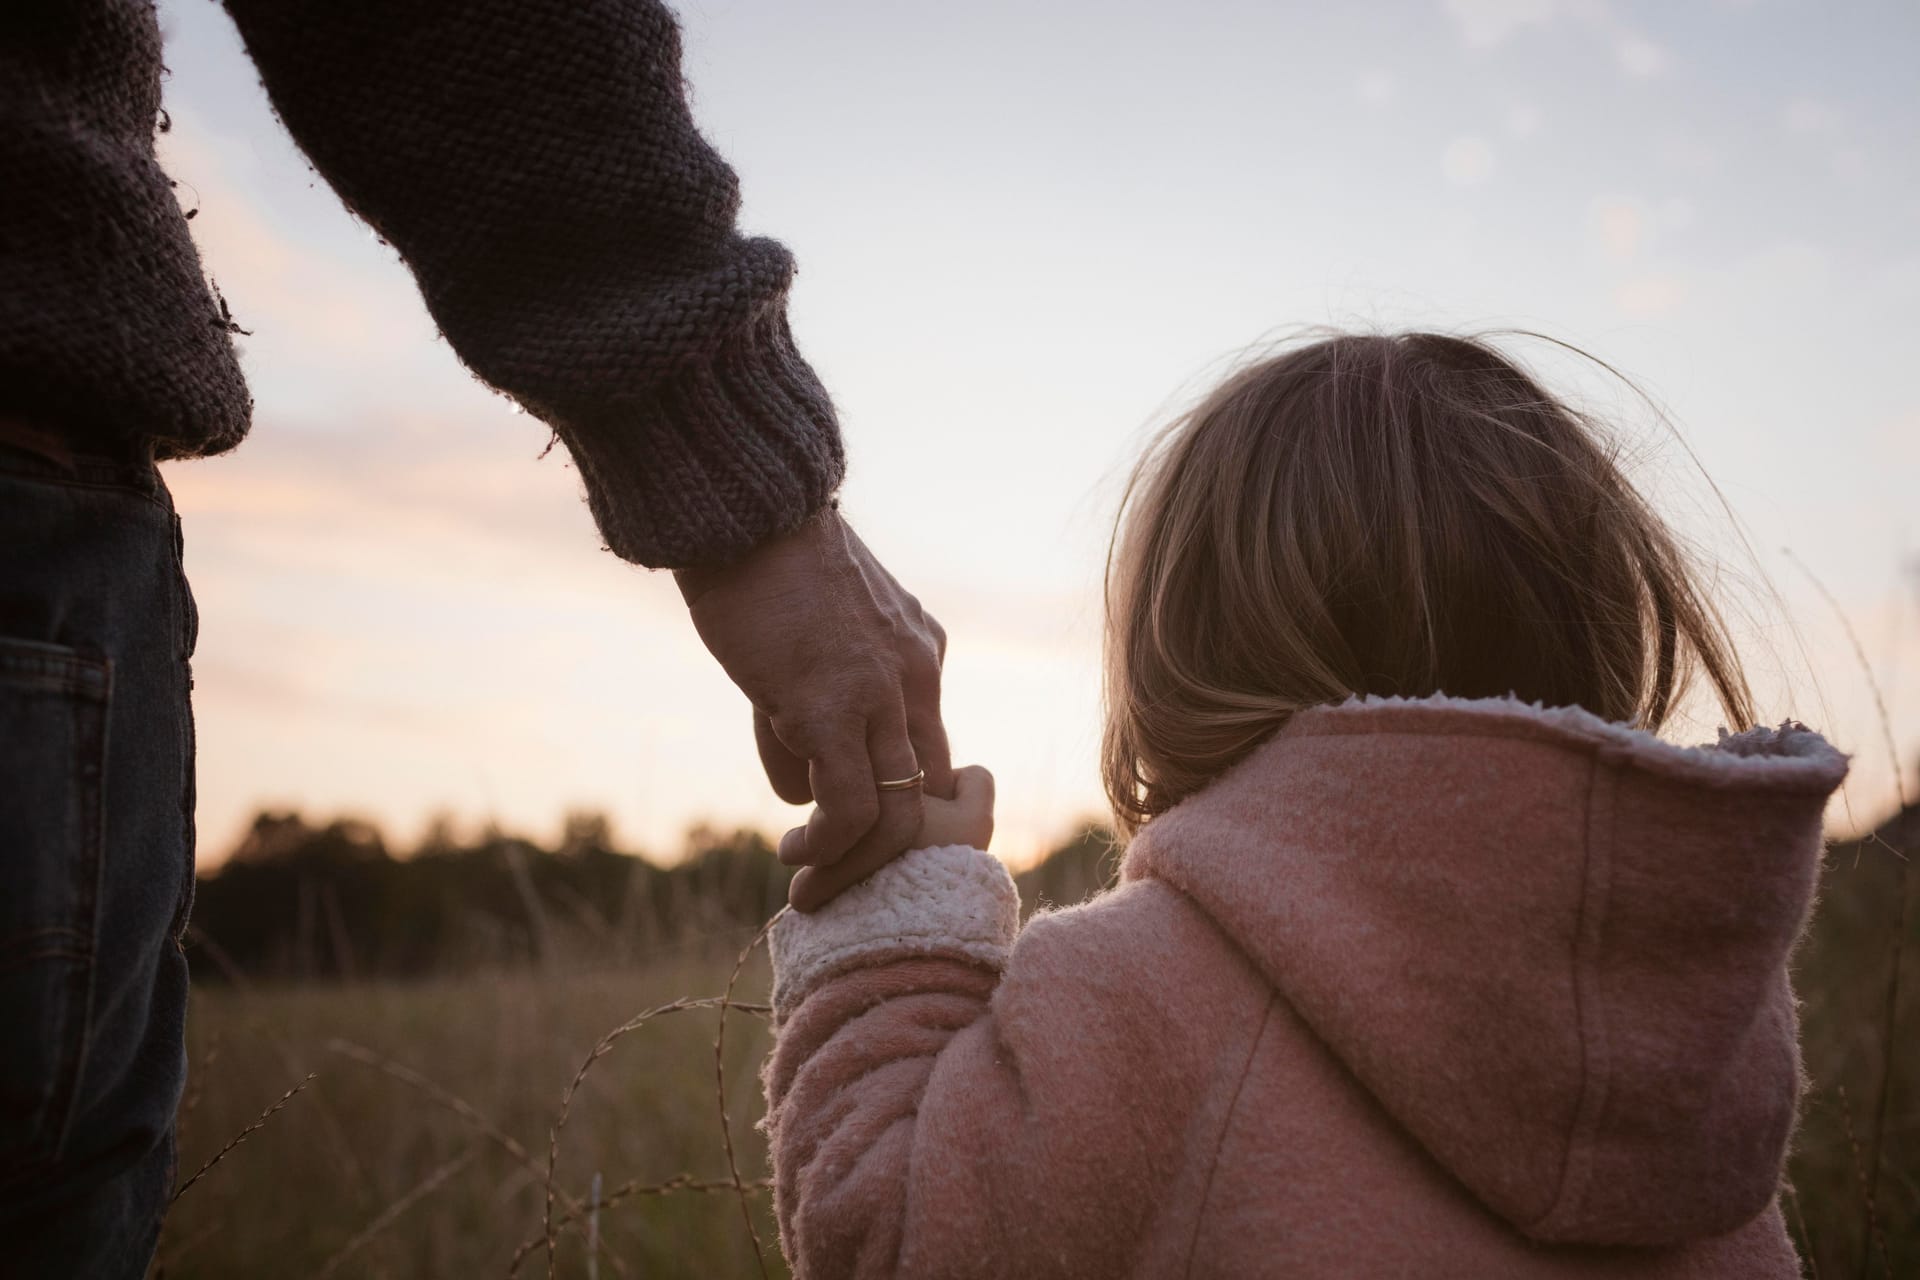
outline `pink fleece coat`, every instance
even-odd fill
[[[1078,908],[1037,915],[1019,934],[1014,889],[996,860],[962,847],[915,851],[813,916],[786,916],[774,934],[777,1041],[765,1073],[781,1238],[799,1277],[1637,1277],[1787,1280],[1801,1273],[1775,1200],[1800,1084],[1795,1015],[1786,967],[1814,887],[1823,808],[1846,763],[1821,737],[1794,724],[1682,749],[1578,710],[1437,699],[1360,701],[1305,713],[1215,785],[1150,824],[1128,851],[1120,887]]]

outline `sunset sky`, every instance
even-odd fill
[[[1920,574],[1920,277],[1920,8],[1904,0],[1620,3],[1609,0],[1408,0],[1404,3],[708,3],[681,4],[697,120],[742,176],[745,228],[784,239],[800,259],[792,324],[840,407],[851,465],[843,506],[869,543],[949,627],[948,716],[957,756],[999,776],[1002,855],[1020,862],[1098,810],[1098,573],[1118,488],[1144,436],[1248,349],[1313,324],[1535,329],[1580,345],[1631,375],[1660,401],[1678,437],[1620,390],[1524,344],[1553,383],[1618,416],[1655,499],[1721,564],[1766,715],[1824,726],[1857,760],[1847,802],[1861,821],[1891,805],[1893,775],[1862,666],[1806,570],[1838,599],[1882,684],[1909,763],[1920,753]],[[249,336],[238,341],[257,401],[254,437],[232,457],[170,466],[203,617],[198,672],[202,859],[217,861],[260,805],[371,815],[406,842],[438,811],[551,836],[568,808],[605,809],[628,843],[670,856],[693,821],[790,826],[757,770],[745,703],[699,646],[670,581],[603,553],[563,449],[541,459],[547,430],[471,380],[433,330],[404,267],[342,208],[280,130],[225,14],[206,0],[162,0],[172,129],[161,141],[209,269]]]

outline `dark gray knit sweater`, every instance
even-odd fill
[[[280,116],[321,175],[409,263],[435,321],[463,362],[557,430],[582,471],[592,511],[609,546],[625,559],[667,568],[722,562],[803,520],[830,499],[845,465],[831,404],[791,341],[784,313],[793,260],[779,244],[736,234],[737,180],[693,127],[683,92],[676,21],[658,0],[226,0]],[[204,280],[188,225],[153,154],[160,98],[160,40],[152,0],[5,0],[0,5],[0,412],[78,448],[200,457],[233,448],[248,430],[251,405],[222,312]]]

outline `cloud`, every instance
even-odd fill
[[[1839,108],[1829,102],[1801,95],[1789,101],[1782,110],[1781,120],[1788,133],[1800,137],[1829,137],[1839,130],[1844,120],[1844,115]]]
[[[1682,196],[1671,196],[1661,201],[1656,214],[1656,220],[1663,229],[1679,232],[1691,228],[1696,222],[1698,217],[1697,210],[1692,201]]]
[[[1444,10],[1456,26],[1468,47],[1485,48],[1500,45],[1524,27],[1543,25],[1555,17],[1559,7],[1557,0],[1444,0]]]
[[[476,397],[475,412],[420,416],[373,408],[357,419],[316,429],[297,426],[270,409],[261,414],[246,448],[231,457],[179,465],[169,470],[168,481],[183,512],[200,525],[258,544],[268,540],[300,544],[326,556],[347,555],[341,543],[407,537],[419,540],[425,561],[452,548],[486,548],[487,555],[554,564],[589,558],[600,541],[581,500],[579,479],[563,449],[540,461],[542,429],[506,413],[492,397]]]
[[[1392,104],[1397,98],[1399,88],[1397,79],[1391,72],[1384,69],[1374,68],[1363,72],[1356,78],[1354,88],[1357,97],[1369,106],[1382,107]]]
[[[1489,143],[1479,136],[1465,135],[1452,139],[1442,152],[1442,169],[1448,181],[1456,185],[1465,187],[1479,184],[1489,176],[1494,166],[1494,152]]]
[[[1633,78],[1648,78],[1662,74],[1670,67],[1672,56],[1665,47],[1638,33],[1626,32],[1616,37],[1614,48],[1617,62],[1623,71]]]
[[[1619,198],[1608,198],[1599,202],[1594,211],[1594,226],[1597,237],[1609,257],[1621,263],[1631,262],[1641,253],[1647,230],[1647,217],[1638,201]]]
[[[1733,265],[1732,278],[1753,296],[1768,295],[1778,298],[1788,292],[1798,293],[1804,298],[1823,294],[1832,287],[1835,266],[1833,253],[1822,244],[1796,240],[1783,240],[1746,256]]]
[[[1879,443],[1889,458],[1910,462],[1920,462],[1920,407],[1907,413],[1890,418],[1883,424],[1878,434]],[[1914,561],[1916,573],[1920,573],[1920,558]],[[1916,586],[1920,586],[1920,578],[1916,578]]]
[[[1503,122],[1506,132],[1514,138],[1524,140],[1539,136],[1544,130],[1544,116],[1538,108],[1530,104],[1517,104],[1508,110]]]
[[[1674,61],[1670,51],[1619,16],[1607,0],[1443,0],[1443,8],[1468,48],[1485,49],[1500,46],[1525,29],[1543,27],[1564,16],[1609,40],[1617,67],[1627,75],[1640,80],[1665,73]]]
[[[1855,180],[1866,178],[1873,174],[1875,167],[1872,153],[1865,148],[1853,145],[1837,148],[1830,157],[1833,170],[1838,177]]]
[[[1669,271],[1654,269],[1648,260],[1654,255],[1656,240],[1664,233],[1680,231],[1692,224],[1697,216],[1692,202],[1678,195],[1654,203],[1633,195],[1607,195],[1596,200],[1590,209],[1590,233],[1607,260],[1635,273],[1621,280],[1613,294],[1616,307],[1632,316],[1649,316],[1673,310],[1684,302],[1690,293],[1684,281]]]
[[[1644,317],[1666,313],[1680,306],[1686,299],[1687,291],[1682,281],[1670,274],[1650,274],[1632,279],[1620,285],[1614,295],[1615,304],[1623,312],[1631,316]]]
[[[1704,176],[1718,171],[1723,165],[1725,158],[1719,149],[1698,136],[1689,134],[1678,134],[1659,139],[1654,149],[1655,158],[1663,166],[1693,176]]]
[[[1803,95],[1791,99],[1782,107],[1780,118],[1782,127],[1788,136],[1824,152],[1832,172],[1837,177],[1856,182],[1873,176],[1879,167],[1874,153],[1857,140],[1858,131],[1854,128],[1846,110],[1830,101]]]

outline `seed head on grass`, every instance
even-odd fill
[[[573,1100],[593,1064],[609,1052],[617,1041],[660,1017],[691,1010],[719,1007],[721,997],[681,997],[645,1010],[604,1035],[587,1056],[563,1092],[558,1116],[550,1131],[549,1151],[545,1169],[545,1200],[543,1242],[547,1251],[549,1280],[557,1278],[557,1228],[560,1224],[553,1212],[555,1198],[564,1197],[570,1201],[567,1221],[577,1218],[581,1211],[578,1201],[557,1188],[556,1179],[560,1134],[570,1116]]]
[[[244,1128],[224,1145],[218,1152],[182,1183],[169,1200],[169,1206],[179,1200],[181,1196],[250,1136],[265,1126],[273,1116],[287,1105],[317,1077],[318,1072],[310,1072],[277,1100],[264,1110],[258,1118]]]
[[[598,1209],[605,1210],[625,1200],[664,1196],[680,1192],[697,1193],[733,1193],[743,1189],[751,1195],[771,1190],[772,1179],[750,1180],[738,1189],[732,1180],[699,1180],[684,1171],[661,1182],[632,1180],[603,1193],[598,1204]],[[509,1260],[508,1280],[512,1280],[528,1256],[545,1245],[547,1236],[540,1234],[524,1240]],[[590,1212],[592,1206],[565,1211],[554,1222],[556,1230],[577,1221],[582,1213]]]
[[[456,1116],[509,1155],[531,1174],[537,1177],[543,1173],[543,1166],[518,1140],[488,1118],[469,1102],[437,1082],[408,1066],[362,1045],[335,1037],[326,1044],[329,1051],[373,1068],[425,1096],[436,1105]],[[558,1194],[569,1211],[563,1222],[578,1220],[581,1208],[577,1199],[563,1190],[556,1190],[548,1177],[548,1198]],[[608,1258],[616,1273],[624,1277],[628,1274],[622,1261],[608,1251],[603,1240],[597,1246]]]
[[[724,1049],[727,1015],[731,1010],[760,1013],[768,1012],[767,1006],[734,1002],[732,996],[744,965],[786,911],[784,907],[765,922],[737,956],[721,997],[682,997],[645,1010],[604,1035],[591,1050],[563,1092],[559,1112],[550,1134],[546,1176],[542,1243],[546,1251],[548,1280],[557,1280],[557,1227],[554,1211],[556,1173],[560,1135],[570,1115],[574,1097],[593,1064],[609,1052],[618,1040],[659,1017],[695,1009],[718,1008],[720,1018],[713,1046],[722,1138],[729,1174],[725,1187],[736,1193],[761,1275],[768,1276],[763,1248],[753,1223],[748,1185],[741,1181],[732,1142],[725,1098]],[[524,1256],[524,1252],[515,1255],[514,1269]],[[578,1216],[577,1203],[569,1216]]]
[[[764,923],[737,957],[720,1000],[718,1022],[714,1043],[716,1094],[723,1145],[729,1174],[762,1278],[767,1280],[768,1272],[764,1253],[754,1223],[746,1189],[741,1181],[732,1140],[726,1097],[724,1050],[728,1012],[732,1004],[732,995],[747,959],[757,949],[788,910],[784,905]]]
[[[415,1205],[472,1163],[480,1154],[479,1147],[470,1147],[467,1151],[440,1166],[406,1193],[391,1203],[365,1227],[329,1257],[313,1275],[313,1280],[327,1280],[355,1252],[390,1226]]]

